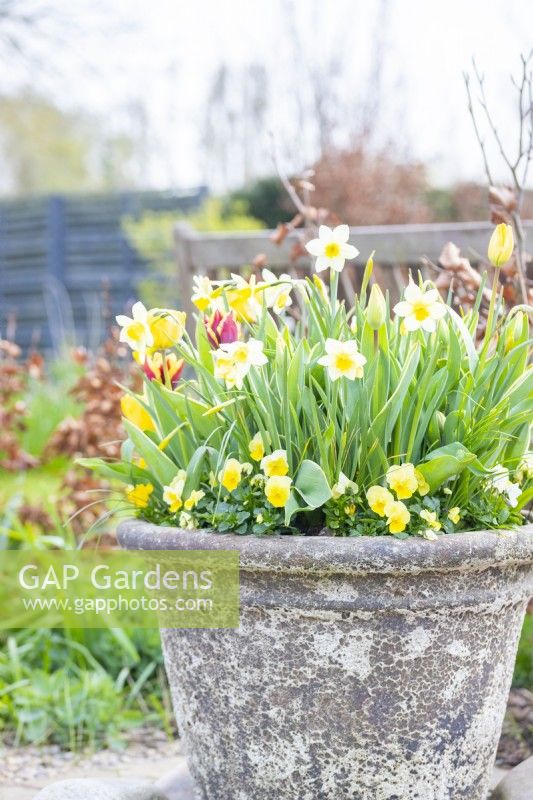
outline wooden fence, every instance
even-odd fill
[[[137,216],[145,211],[172,211],[182,213],[197,207],[206,195],[205,187],[181,194],[157,192],[131,192],[118,194],[57,196],[0,202],[0,336],[12,336],[24,348],[34,345],[43,348],[57,347],[66,339],[90,346],[100,343],[108,318],[125,309],[137,295],[136,282],[139,277],[146,275],[146,265],[123,231],[121,222],[125,216]]]
[[[347,265],[341,274],[342,290],[347,297],[359,288],[365,262],[371,252],[375,251],[374,275],[382,287],[389,290],[393,301],[397,300],[408,278],[409,268],[423,270],[420,259],[424,256],[436,263],[444,245],[452,240],[474,264],[485,258],[487,246],[493,227],[489,222],[456,223],[355,227],[351,229],[350,241],[361,251],[358,257]],[[252,264],[257,254],[265,254],[268,266],[276,272],[285,271],[301,276],[309,271],[310,258],[302,258],[295,262],[291,261],[291,251],[298,238],[295,234],[288,236],[280,247],[272,242],[272,231],[220,234],[199,234],[181,222],[175,228],[176,257],[180,283],[185,298],[184,309],[191,311],[192,278],[193,274],[204,274],[214,279],[221,278]],[[533,237],[533,221],[524,225],[531,241]]]

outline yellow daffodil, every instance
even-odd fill
[[[259,431],[249,443],[249,449],[250,457],[255,461],[259,461],[263,458],[265,449],[261,433]]]
[[[201,490],[193,490],[187,499],[184,503],[184,508],[188,511],[194,509],[200,500],[205,496],[205,492]]]
[[[441,529],[442,525],[438,520],[436,512],[434,512],[424,509],[420,513],[420,517],[428,524],[431,529],[437,531]]]
[[[395,493],[399,500],[410,498],[418,490],[418,482],[413,464],[407,463],[400,466],[396,464],[387,470],[386,479],[389,486]]]
[[[338,499],[344,495],[349,492],[356,494],[358,491],[358,485],[354,482],[347,478],[347,477],[342,471],[337,482],[332,489],[332,495],[333,499]]]
[[[386,320],[387,308],[385,298],[378,284],[374,283],[372,286],[368,303],[366,308],[365,317],[366,321],[370,328],[376,331],[379,330]]]
[[[382,517],[385,516],[387,506],[394,502],[394,496],[386,489],[378,484],[369,488],[366,493],[369,506],[373,512]]]
[[[447,515],[448,517],[452,522],[452,523],[457,524],[460,522],[461,513],[461,509],[459,507],[455,506],[449,510]]]
[[[120,334],[120,341],[128,344],[133,351],[139,353],[143,360],[147,349],[152,347],[154,343],[154,337],[149,323],[148,312],[143,303],[139,301],[132,306],[132,318],[122,315],[117,315],[116,320],[121,329]]]
[[[163,500],[169,507],[170,513],[177,513],[183,505],[183,492],[186,476],[186,472],[180,469],[170,484],[169,486],[164,486],[163,493]]]
[[[216,295],[216,291],[210,279],[206,276],[197,275],[193,277],[193,294],[191,298],[192,303],[202,312],[204,312],[212,305]]]
[[[415,476],[417,481],[418,487],[418,492],[422,497],[428,494],[430,490],[430,487],[425,478],[423,474],[417,469],[415,469]]]
[[[148,311],[148,322],[153,338],[153,342],[152,347],[157,350],[163,350],[174,346],[181,341],[185,330],[186,315],[185,312],[167,309],[155,308]]]
[[[289,468],[287,458],[287,454],[285,450],[279,449],[262,459],[260,464],[261,468],[267,477],[276,476],[283,476],[287,475]]]
[[[236,313],[237,317],[247,322],[255,322],[261,314],[262,304],[261,292],[263,291],[263,285],[257,284],[255,275],[251,276],[248,282],[242,276],[232,273],[232,277],[234,284],[233,288],[230,288],[225,291],[225,295],[230,308]]]
[[[338,272],[342,271],[346,260],[355,258],[359,252],[354,246],[348,243],[350,231],[348,225],[340,225],[332,229],[322,224],[319,228],[319,233],[318,238],[313,239],[306,244],[306,249],[311,255],[316,256],[315,268],[316,272],[320,272],[328,268]]]
[[[405,504],[399,501],[394,501],[386,506],[385,512],[390,533],[399,533],[404,531],[410,520],[410,514]]]
[[[358,352],[358,346],[356,340],[349,340],[344,342],[328,338],[325,343],[326,355],[318,359],[318,363],[326,367],[331,380],[334,381],[341,377],[345,377],[349,380],[354,380],[363,376],[363,367],[366,362],[366,358],[362,354]]]
[[[137,398],[131,395],[123,395],[120,400],[121,410],[124,417],[131,422],[142,431],[155,431],[155,426],[151,417],[144,407]]]
[[[282,274],[278,277],[268,269],[263,269],[262,274],[263,280],[265,284],[264,295],[266,305],[279,315],[292,304],[292,299],[290,294],[292,289],[292,279],[290,275],[286,274]]]
[[[268,360],[263,351],[263,341],[251,338],[246,342],[237,341],[221,345],[213,354],[215,362],[215,377],[225,381],[227,388],[235,387],[242,389],[244,379],[252,367],[263,366]]]
[[[404,293],[404,300],[394,305],[394,311],[398,316],[403,318],[403,323],[407,331],[413,331],[420,328],[431,333],[436,330],[437,322],[445,316],[447,308],[441,299],[437,288],[424,291],[417,286],[410,277],[408,285]]]
[[[492,265],[498,268],[507,263],[511,257],[514,249],[514,236],[512,226],[504,223],[499,223],[493,231],[488,248],[488,257]]]
[[[269,502],[275,507],[284,507],[286,504],[290,495],[292,480],[289,476],[274,475],[265,482],[265,494]]]
[[[154,489],[153,485],[151,483],[131,485],[127,487],[126,494],[128,501],[138,508],[146,508],[150,497]]]
[[[223,469],[220,472],[218,478],[220,482],[227,490],[231,492],[235,490],[241,482],[243,466],[236,458],[229,458],[226,462]]]

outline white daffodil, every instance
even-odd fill
[[[196,275],[193,278],[193,293],[191,300],[196,307],[202,312],[204,312],[213,304],[213,295],[216,290],[208,276]]]
[[[224,380],[228,388],[236,387],[241,390],[245,378],[252,366],[261,366],[267,363],[268,359],[263,352],[263,342],[252,338],[245,342],[238,341],[221,345],[219,349],[212,354],[215,360],[215,378]]]
[[[152,331],[149,322],[149,317],[148,312],[143,303],[139,301],[132,306],[132,318],[125,315],[120,315],[116,316],[116,321],[121,328],[120,335],[120,341],[128,344],[132,350],[138,353],[143,361],[147,349],[152,347],[154,340]]]
[[[436,330],[437,323],[446,313],[446,307],[440,298],[438,290],[434,289],[424,291],[417,286],[410,277],[408,285],[404,293],[404,300],[396,304],[393,310],[399,316],[404,318],[403,323],[407,331],[414,331],[420,328],[431,333]]]
[[[266,286],[264,290],[264,296],[266,305],[279,315],[288,307],[293,304],[290,294],[292,287],[292,278],[287,274],[281,274],[279,277],[266,268],[262,272],[262,276]]]
[[[366,362],[366,358],[358,351],[358,346],[356,340],[349,340],[344,342],[332,339],[327,339],[325,344],[326,354],[318,360],[318,363],[327,367],[330,379],[334,381],[341,377],[345,377],[350,380],[363,377],[363,367]]]
[[[319,228],[319,234],[318,238],[313,239],[306,244],[306,249],[311,255],[316,256],[316,261],[315,266],[316,272],[320,272],[328,268],[338,272],[342,271],[346,260],[355,258],[359,252],[354,246],[348,243],[349,235],[349,229],[348,225],[343,224],[332,229],[322,224]]]
[[[489,486],[500,494],[505,495],[506,501],[511,507],[517,507],[519,496],[523,493],[519,484],[511,482],[509,474],[509,470],[501,465],[497,465],[489,471],[494,475],[488,481]]]

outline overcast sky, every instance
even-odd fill
[[[267,66],[270,82],[270,103],[266,128],[253,133],[258,142],[257,158],[267,163],[267,127],[279,137],[288,162],[297,161],[298,141],[284,142],[289,130],[285,123],[298,88],[290,73],[296,40],[288,33],[287,10],[290,0],[107,0],[99,6],[92,0],[56,1],[67,22],[68,43],[60,47],[45,40],[33,46],[43,59],[43,68],[6,64],[0,77],[0,89],[12,91],[25,84],[46,92],[64,107],[96,112],[118,130],[131,123],[127,108],[139,104],[145,109],[149,134],[145,177],[147,185],[162,187],[190,185],[208,180],[201,145],[206,98],[214,71],[222,62],[237,71],[254,62]],[[515,106],[508,75],[519,66],[518,56],[533,46],[533,4],[532,0],[358,0],[292,0],[298,45],[311,68],[319,71],[335,56],[342,64],[340,83],[335,89],[346,118],[357,113],[358,103],[365,98],[376,47],[383,46],[383,73],[380,91],[379,135],[382,142],[393,140],[411,157],[427,162],[437,183],[482,176],[480,158],[467,113],[462,75],[474,54],[484,71],[502,131],[509,137],[514,129]],[[303,164],[287,163],[287,169],[299,168]]]

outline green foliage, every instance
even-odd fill
[[[127,422],[131,445],[121,470],[131,472],[131,448],[146,460],[141,483],[153,483],[154,489],[143,515],[154,514],[164,519],[164,491],[180,469],[186,471],[184,502],[192,489],[210,492],[209,472],[217,476],[228,458],[247,464],[250,440],[260,433],[267,452],[286,451],[288,477],[293,481],[285,508],[284,525],[296,524],[303,531],[314,527],[320,510],[324,522],[332,489],[343,474],[361,487],[355,515],[329,517],[337,534],[366,534],[383,529],[383,519],[369,509],[366,494],[370,487],[389,485],[389,468],[405,464],[427,483],[428,496],[419,501],[416,488],[391,500],[410,498],[411,521],[401,502],[395,512],[408,517],[403,529],[382,531],[427,536],[429,526],[420,522],[429,510],[438,512],[440,524],[428,532],[502,527],[522,523],[521,509],[530,499],[531,475],[519,475],[519,467],[528,448],[533,394],[533,369],[526,360],[530,343],[527,317],[505,316],[493,297],[484,340],[476,347],[477,310],[461,318],[431,293],[440,321],[433,332],[402,330],[400,316],[387,317],[376,333],[366,323],[365,292],[350,311],[335,299],[337,275],[333,278],[331,300],[320,285],[308,279],[289,286],[302,301],[301,321],[295,325],[270,313],[267,285],[239,284],[231,280],[215,289],[212,296],[247,315],[248,341],[238,345],[247,368],[241,379],[216,373],[216,360],[206,345],[202,324],[197,325],[196,344],[187,336],[174,348],[190,367],[190,376],[173,391],[156,382],[147,381],[143,403],[153,419],[155,430],[146,434]],[[336,379],[323,364],[328,340],[340,343],[352,342],[364,364],[359,377]],[[227,529],[227,515],[237,500],[235,524],[240,531],[250,520],[240,487],[237,493],[219,489],[220,508],[213,508],[211,518],[191,516],[198,525]],[[241,480],[252,483],[261,477],[260,464],[254,464]],[[249,342],[261,350],[259,366],[249,360]],[[460,514],[453,524],[446,514],[458,506]],[[503,488],[495,483],[494,469],[503,480]],[[505,492],[519,493],[518,503]]]
[[[243,206],[251,216],[261,221],[267,228],[272,229],[276,228],[279,222],[289,222],[295,213],[287,199],[287,194],[279,178],[274,176],[259,179],[247,186],[232,193],[227,201],[227,205],[231,211],[232,204],[236,201],[241,202]]]
[[[170,707],[163,669],[158,631],[144,630],[63,630],[16,631],[0,635],[0,728],[5,737],[18,743],[56,743],[71,750],[77,750],[83,747],[120,746],[121,736],[132,726],[148,722],[170,729]]]
[[[520,640],[513,679],[513,686],[518,687],[524,687],[533,690],[533,614],[528,614],[525,619]]]

